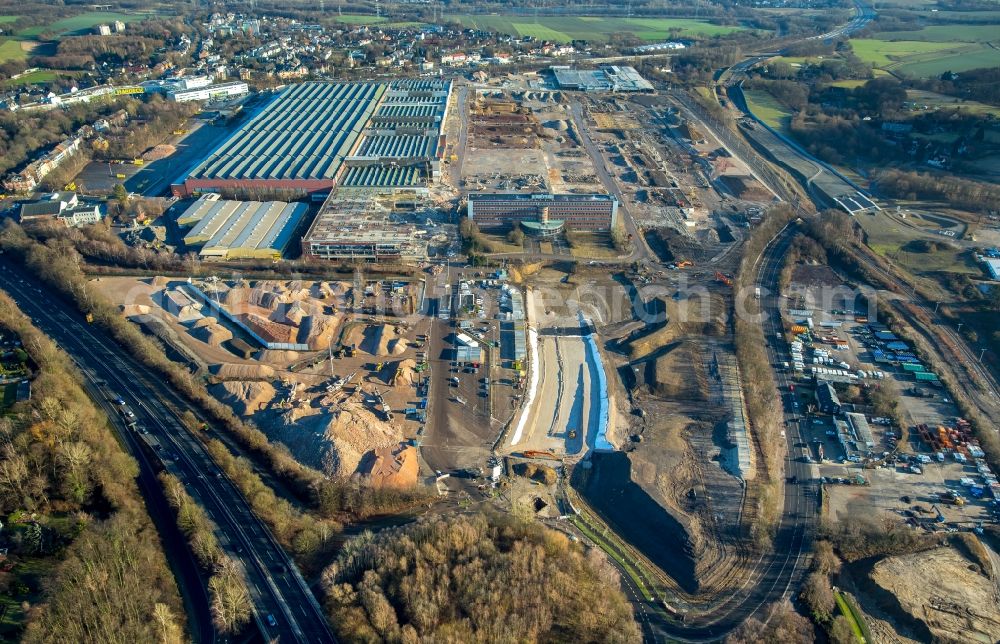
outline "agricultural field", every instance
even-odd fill
[[[777,131],[784,133],[788,133],[791,114],[788,109],[781,105],[769,92],[761,90],[744,89],[744,95],[752,113],[769,126]]]
[[[881,38],[852,40],[851,44],[857,56],[877,68],[894,73],[915,77],[928,77],[937,76],[947,71],[961,72],[966,70],[1000,65],[1000,50],[995,49],[989,41],[1000,40],[996,25],[935,25],[917,31],[885,33]]]
[[[15,22],[18,18],[18,16],[10,15],[0,15],[0,25],[5,24],[9,24]]]
[[[13,40],[4,40],[0,42],[0,63],[7,62],[13,60],[22,60],[26,58],[28,53],[22,46],[21,41]]]
[[[889,68],[901,65],[906,62],[922,58],[932,59],[942,52],[955,51],[956,43],[938,43],[922,41],[892,41],[876,39],[859,39],[850,41],[854,52],[859,58],[880,68]]]
[[[893,40],[906,41],[918,41],[947,43],[970,42],[987,42],[1000,40],[1000,32],[997,25],[935,25],[925,27],[919,30],[912,31],[890,32],[883,34],[883,37],[889,37]]]
[[[559,42],[568,42],[572,40],[607,41],[612,34],[628,32],[645,41],[659,41],[682,35],[688,37],[709,37],[728,34],[742,29],[741,27],[715,25],[705,21],[687,19],[633,18],[576,17],[543,17],[536,19],[529,17],[508,17],[492,15],[447,15],[446,20],[458,22],[468,28],[496,31],[522,37],[532,37]]]

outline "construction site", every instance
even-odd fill
[[[470,192],[592,192],[599,191],[600,186],[590,159],[582,148],[574,128],[566,99],[559,91],[513,91],[480,90],[470,106],[468,151],[463,166],[463,190]]]
[[[95,283],[106,295],[122,303],[124,314],[166,345],[169,355],[209,380],[209,392],[274,439],[286,445],[297,459],[335,476],[376,475],[384,485],[402,485],[417,482],[416,451],[411,444],[422,433],[426,417],[427,361],[416,328],[403,320],[416,306],[418,293],[409,283],[392,281],[306,282],[195,280],[104,278]]]

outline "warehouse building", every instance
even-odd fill
[[[475,193],[468,196],[467,216],[483,230],[509,229],[522,223],[529,233],[537,231],[544,236],[563,227],[575,230],[590,231],[610,231],[617,221],[618,200],[613,196],[597,194],[580,195],[572,194]]]
[[[385,193],[426,188],[426,183],[440,175],[445,145],[442,126],[447,118],[451,81],[404,79],[385,83],[345,83],[311,82],[291,86],[230,137],[172,188],[175,197],[207,192],[246,193],[269,191],[299,195],[328,192],[337,185],[357,189],[373,189]]]
[[[329,191],[334,185],[345,159],[356,151],[361,141],[363,131],[387,89],[386,84],[310,82],[291,86],[224,142],[172,189],[175,196],[189,196],[197,192],[279,191],[301,194]]]
[[[440,176],[445,144],[443,128],[448,112],[451,82],[446,80],[400,79],[389,84],[382,100],[365,128],[362,140],[355,153],[345,160],[346,169],[338,185],[347,188],[374,189],[382,193],[423,188],[420,192],[425,194],[427,182]]]
[[[169,100],[180,102],[198,101],[224,99],[247,94],[249,90],[247,83],[239,81],[187,88],[168,89],[167,94]]]
[[[818,409],[823,413],[832,414],[838,414],[841,410],[841,404],[834,388],[829,382],[818,382],[816,387],[815,394]]]
[[[229,259],[280,259],[308,210],[308,205],[300,203],[241,201],[220,200],[216,195],[206,195],[197,201],[185,211],[178,220],[179,225],[194,225],[184,238],[186,246],[200,246],[199,255],[204,258]]]
[[[594,70],[577,70],[567,66],[552,66],[551,70],[556,86],[562,89],[590,92],[650,92],[654,89],[651,83],[644,79],[633,67],[623,66],[606,65]]]

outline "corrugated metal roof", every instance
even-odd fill
[[[227,140],[190,173],[189,178],[250,179],[332,179],[336,174],[344,157],[352,151],[363,128],[377,108],[387,89],[384,83],[304,83],[290,87]]]

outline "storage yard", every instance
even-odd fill
[[[286,444],[297,459],[335,475],[372,474],[387,486],[413,479],[416,454],[400,445],[421,435],[425,420],[427,363],[416,328],[403,320],[416,306],[416,291],[406,282],[306,282],[193,280],[103,278],[93,283],[107,296],[122,303],[125,315],[148,330],[167,346],[169,352],[208,378],[210,392],[241,416],[249,418],[270,437]],[[383,305],[388,313],[378,322],[360,311]]]
[[[932,532],[974,526],[994,518],[998,509],[992,501],[1000,495],[1000,482],[984,461],[984,454],[938,379],[918,357],[912,344],[876,322],[874,313],[826,267],[798,265],[792,277],[790,307],[783,317],[789,338],[787,361],[778,366],[796,375],[793,390],[785,393],[803,414],[799,424],[800,435],[809,439],[794,456],[814,463],[827,487],[826,508],[831,516],[843,518],[856,513],[888,513],[909,524]]]

